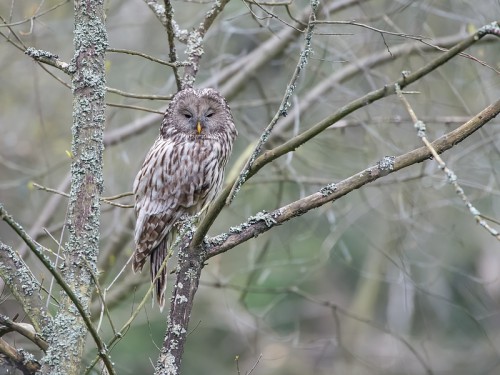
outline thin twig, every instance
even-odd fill
[[[169,50],[169,60],[172,65],[176,83],[178,92],[182,88],[182,84],[176,62],[177,62],[177,56],[174,37],[175,37],[175,34],[173,22],[173,15],[174,11],[170,0],[164,0],[165,8],[166,27],[168,44]]]
[[[447,181],[454,187],[455,191],[465,204],[469,211],[473,216],[477,223],[485,229],[498,240],[500,240],[500,232],[489,225],[483,218],[479,211],[471,202],[460,185],[457,181],[457,176],[452,170],[448,168],[443,160],[439,155],[427,138],[426,133],[426,127],[425,123],[419,120],[415,112],[401,90],[401,89],[396,83],[396,93],[398,97],[403,103],[414,123],[414,126],[417,130],[417,134],[430,152],[431,152],[433,159],[438,163],[439,167],[447,177]]]
[[[126,97],[139,99],[156,100],[171,100],[172,96],[173,95],[148,95],[136,94],[127,92],[113,88],[107,87],[106,86],[106,90],[108,93],[112,93],[120,95]]]
[[[257,157],[261,152],[262,148],[267,141],[273,129],[281,116],[286,117],[291,104],[289,103],[297,85],[297,81],[308,62],[309,57],[312,51],[311,47],[313,31],[314,31],[314,22],[319,3],[311,0],[311,12],[305,38],[305,43],[300,55],[297,65],[290,81],[286,89],[285,94],[278,110],[271,121],[262,134],[249,158],[240,173],[236,181],[233,185],[225,204],[230,204],[246,179],[249,170]]]
[[[38,8],[35,13],[35,14],[30,17],[20,21],[13,22],[6,24],[0,25],[0,28],[5,27],[10,27],[20,25],[25,23],[30,22],[32,23],[35,19],[39,18],[44,15],[51,12],[56,9],[64,5],[70,1],[71,0],[63,0],[63,1],[39,13],[36,13],[40,10]],[[42,2],[41,1],[40,5],[44,3]]]
[[[491,25],[487,25],[463,40],[441,55],[421,68],[411,74],[405,75],[395,82],[373,91],[351,102],[340,108],[334,113],[286,142],[264,153],[257,158],[249,170],[245,178],[248,180],[263,167],[276,159],[293,151],[308,141],[321,133],[326,129],[351,113],[372,103],[385,97],[395,94],[395,84],[397,84],[402,88],[407,86],[423,77],[439,67],[470,46],[477,42],[483,37],[489,33],[493,33]],[[196,247],[202,242],[208,230],[224,206],[232,188],[236,181],[229,181],[229,183],[212,203],[193,237],[191,246]]]
[[[158,59],[150,55],[136,51],[129,50],[125,49],[112,48],[108,48],[106,52],[119,53],[126,54],[135,56],[139,56],[149,60],[157,63],[175,68],[181,66],[185,65],[185,63],[177,62],[169,62],[164,60]]]
[[[133,193],[129,192],[125,193],[123,193],[109,198],[105,197],[100,197],[99,200],[110,205],[122,208],[132,208],[135,206],[132,204],[121,204],[113,202],[111,201],[117,199],[124,197],[133,195]],[[63,196],[67,198],[71,197],[70,196],[69,194],[61,191],[43,186],[34,182],[31,184],[36,188],[40,190],[49,192]]]
[[[311,210],[321,206],[328,202],[332,202],[349,193],[373,181],[414,164],[427,160],[433,153],[425,146],[395,157],[385,157],[377,164],[339,182],[327,185],[315,193],[286,205],[268,213],[261,212],[249,218],[246,222],[232,228],[226,233],[205,240],[206,249],[208,253],[207,258],[220,254],[289,220],[302,215]],[[476,115],[463,125],[432,142],[433,149],[439,154],[451,148],[472,134],[500,113],[500,99]],[[230,190],[226,187],[225,191]]]
[[[32,325],[25,323],[19,323],[12,321],[9,317],[0,314],[0,326],[6,327],[10,331],[14,331],[18,333],[27,338],[34,343],[41,349],[46,352],[48,345],[36,331]],[[3,328],[0,328],[0,337],[7,331]]]
[[[379,33],[382,35],[385,34],[395,36],[397,36],[408,39],[412,39],[422,41],[426,39],[431,39],[431,38],[418,35],[414,35],[402,33],[388,31],[354,21],[339,21],[321,20],[317,20],[313,23],[320,25],[330,24],[331,25],[350,25],[362,27]]]
[[[118,332],[115,333],[112,339],[108,342],[107,347],[110,350],[122,339],[125,333],[128,329],[139,313],[142,309],[146,302],[149,298],[152,292],[155,287],[155,283],[157,279],[161,276],[163,270],[167,265],[168,261],[172,256],[174,247],[172,247],[163,261],[160,267],[155,279],[152,281],[150,286],[141,301],[132,314],[128,320],[123,325]],[[87,368],[84,374],[89,375],[92,369],[99,360],[99,356],[97,356],[90,364]]]
[[[117,103],[112,103],[108,102],[107,101],[106,106],[110,107],[114,107],[128,109],[137,110],[152,113],[163,115],[164,112],[157,110],[144,107],[123,104]]]
[[[132,192],[124,192],[126,193],[122,193],[112,196],[107,197],[103,197],[101,198],[107,201],[111,201],[125,197],[132,196],[135,194]]]
[[[6,222],[28,246],[36,257],[40,260],[46,269],[50,272],[75,306],[77,309],[98,348],[99,357],[103,360],[110,374],[114,374],[113,366],[108,354],[104,343],[95,329],[85,309],[78,298],[68,285],[59,272],[55,268],[47,257],[43,253],[40,247],[24,230],[7,212],[1,204],[0,206],[0,218]]]

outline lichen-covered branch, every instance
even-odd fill
[[[69,238],[63,249],[64,263],[61,268],[61,275],[74,293],[83,308],[83,313],[77,309],[69,296],[65,293],[61,293],[59,309],[50,326],[45,328],[45,332],[49,346],[47,354],[43,359],[42,372],[74,375],[81,373],[81,364],[87,333],[84,317],[88,317],[89,303],[94,288],[92,275],[97,273],[96,265],[100,234],[100,197],[103,187],[102,163],[103,159],[103,135],[105,116],[105,70],[104,65],[107,37],[104,21],[103,0],[85,1],[74,2],[75,19],[74,38],[75,53],[71,63],[73,100],[73,106],[71,185],[66,228],[69,234]],[[99,352],[110,374],[114,371],[102,341],[96,339]]]
[[[8,332],[16,332],[27,338],[34,343],[41,349],[45,351],[48,347],[46,342],[39,334],[40,331],[37,332],[33,326],[29,324],[25,323],[18,323],[13,321],[8,317],[0,314],[0,336]]]
[[[59,57],[51,52],[40,50],[31,47],[25,50],[25,52],[27,55],[38,61],[57,68],[61,70],[67,74],[71,74],[70,68],[69,64],[63,61],[59,60]]]
[[[331,125],[354,111],[382,98],[395,94],[395,86],[398,85],[403,88],[418,80],[444,64],[451,59],[475,43],[481,38],[488,34],[482,27],[475,33],[462,41],[423,67],[412,73],[402,75],[402,77],[396,81],[377,90],[373,91],[342,107],[333,114],[322,121],[279,146],[266,152],[256,160],[253,167],[249,171],[249,177],[254,174],[265,165],[281,156],[293,151],[300,146],[319,134]]]
[[[500,240],[500,233],[489,225],[483,218],[480,212],[471,202],[458,182],[455,174],[445,163],[429,141],[426,135],[426,126],[423,121],[419,120],[415,112],[408,101],[404,96],[400,88],[396,85],[396,91],[397,95],[403,103],[407,110],[414,124],[415,129],[417,130],[417,134],[431,153],[434,160],[438,163],[439,167],[447,177],[447,182],[453,186],[457,195],[460,197],[475,219],[477,223],[487,230],[492,235],[498,240]]]
[[[49,323],[49,319],[42,301],[38,296],[40,292],[40,284],[34,276],[21,257],[10,247],[5,244],[0,242],[0,277],[2,278],[12,294],[21,305],[26,315],[30,320],[36,332],[41,333],[43,327]]]
[[[208,258],[224,252],[281,224],[295,217],[300,216],[313,209],[334,201],[347,194],[373,181],[414,164],[425,161],[433,155],[428,147],[422,147],[396,157],[385,157],[376,165],[368,168],[340,182],[323,187],[320,191],[268,213],[262,212],[252,217],[246,222],[236,227],[230,228],[229,232],[206,240],[206,246],[205,250],[208,254]],[[500,100],[486,108],[460,127],[442,136],[431,144],[433,149],[439,154],[451,148],[469,136],[498,115],[500,111]]]
[[[206,33],[216,18],[222,11],[229,1],[229,0],[219,0],[214,2],[213,6],[211,8],[206,14],[204,20],[197,29],[189,32],[187,39],[186,55],[188,56],[188,65],[186,65],[182,82],[182,87],[192,87],[194,83],[199,68],[200,60],[204,52],[202,43]]]
[[[0,338],[0,351],[7,359],[9,364],[13,366],[19,370],[25,375],[35,374],[40,369],[40,365],[33,355],[22,349],[17,349],[9,344],[4,340]]]
[[[167,329],[163,344],[155,369],[154,375],[175,375],[180,374],[180,367],[186,339],[188,331],[188,326],[195,295],[197,290],[201,273],[205,260],[206,253],[199,251],[201,249],[190,249],[183,243],[178,256],[178,267],[176,273],[176,279],[173,289]]]
[[[175,34],[173,22],[173,17],[174,11],[170,0],[164,0],[167,37],[169,50],[169,59],[170,63],[175,64],[177,60],[177,56],[175,44]],[[177,88],[180,91],[182,87],[181,81],[177,67],[178,66],[173,65],[173,70],[176,82]]]
[[[322,132],[330,126],[355,111],[385,97],[395,94],[395,86],[396,84],[403,88],[425,76],[457,55],[488,34],[493,34],[491,25],[487,25],[472,35],[466,38],[438,57],[413,73],[403,75],[402,77],[395,82],[373,91],[351,102],[340,108],[334,113],[318,123],[279,146],[267,151],[259,156],[248,170],[245,178],[247,180],[258,172],[261,168],[280,157],[288,153],[293,151]],[[200,245],[213,222],[224,206],[227,199],[236,181],[229,181],[229,185],[225,188],[211,205],[193,237],[193,246]]]
[[[153,12],[160,22],[164,27],[167,27],[167,20],[165,12],[165,7],[156,0],[143,0]]]
[[[242,169],[235,183],[234,183],[226,203],[230,204],[246,179],[248,172],[255,160],[261,152],[262,148],[267,141],[273,129],[280,117],[286,117],[290,106],[290,100],[296,88],[297,81],[308,63],[309,57],[312,52],[311,43],[315,24],[316,14],[320,3],[316,0],[311,0],[311,11],[305,38],[304,47],[300,53],[299,60],[293,73],[290,81],[285,91],[285,94],[280,105],[278,110],[267,127],[266,127],[246,163]]]

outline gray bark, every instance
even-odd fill
[[[94,287],[93,275],[97,273],[96,263],[98,251],[100,222],[100,204],[99,200],[103,187],[102,165],[103,161],[103,134],[105,118],[105,73],[104,64],[107,41],[102,0],[88,0],[74,2],[75,19],[74,40],[75,54],[71,64],[72,78],[73,104],[71,187],[68,211],[67,229],[70,237],[64,247],[63,254],[65,261],[61,271],[62,275],[87,313],[89,303]],[[72,301],[67,294],[61,293],[59,310],[52,323],[45,329],[44,334],[49,343],[49,349],[43,360],[42,372],[46,373],[71,375],[81,373],[81,362],[87,331],[84,320]]]

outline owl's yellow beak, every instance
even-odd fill
[[[198,135],[199,134],[201,134],[202,128],[200,121],[197,122],[197,127],[196,127]]]

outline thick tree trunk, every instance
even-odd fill
[[[103,188],[102,161],[103,153],[103,133],[105,117],[105,75],[104,64],[107,41],[102,0],[87,0],[74,2],[75,18],[74,40],[75,54],[71,65],[73,98],[72,155],[73,159],[71,169],[72,180],[67,221],[68,241],[64,247],[64,265],[61,272],[65,280],[88,314],[88,306],[94,285],[93,276],[97,274],[96,263],[99,242],[100,206],[99,198]],[[44,335],[49,341],[49,349],[44,360],[42,372],[54,374],[79,374],[85,341],[88,330],[81,315],[68,295],[61,293],[58,313]]]

